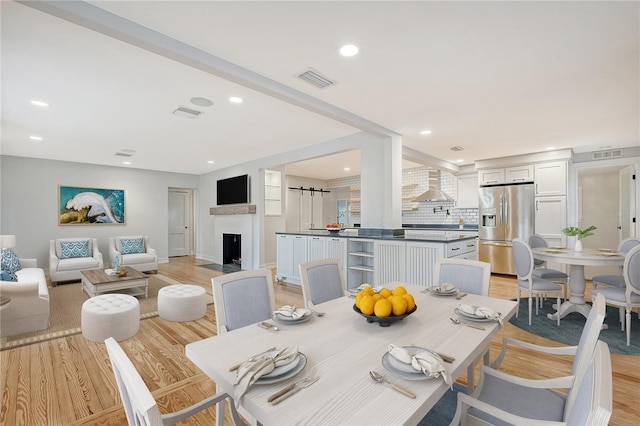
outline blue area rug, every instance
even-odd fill
[[[568,345],[577,345],[586,321],[585,317],[578,313],[571,313],[561,319],[559,328],[556,321],[547,318],[547,314],[557,312],[552,307],[557,299],[546,299],[539,311],[539,315],[535,316],[535,302],[532,313],[532,325],[528,326],[528,298],[522,298],[520,302],[519,318],[513,316],[510,323],[530,333]],[[640,321],[636,312],[631,313],[631,346],[626,346],[626,332],[621,331],[621,326],[619,320],[619,312],[617,307],[607,306],[605,322],[609,328],[601,330],[600,339],[608,344],[611,353],[634,355],[640,355]]]
[[[449,425],[453,419],[456,410],[457,402],[457,396],[458,392],[466,393],[466,387],[456,383],[454,383],[453,390],[448,390],[443,396],[422,420],[417,424],[420,426],[432,426]]]

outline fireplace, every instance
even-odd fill
[[[223,265],[236,265],[240,268],[242,261],[241,238],[241,234],[237,234],[223,233]]]

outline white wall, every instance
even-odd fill
[[[148,235],[150,246],[156,249],[161,263],[168,260],[168,187],[198,188],[198,177],[194,175],[161,172],[119,167],[102,166],[80,163],[45,160],[21,157],[0,156],[0,234],[16,234],[17,245],[16,251],[20,257],[37,258],[39,267],[48,270],[48,254],[49,240],[61,237],[98,237],[99,248],[105,258],[105,263],[109,261],[108,240],[109,236],[132,235]],[[125,190],[125,225],[58,225],[58,185]]]

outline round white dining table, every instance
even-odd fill
[[[624,262],[624,254],[596,249],[585,249],[579,252],[569,249],[545,248],[535,248],[531,250],[534,258],[549,262],[561,263],[570,265],[569,281],[570,291],[570,299],[563,302],[555,314],[548,314],[548,318],[555,321],[559,314],[561,319],[572,312],[577,312],[587,317],[591,308],[586,302],[584,298],[585,286],[584,266],[622,266]]]

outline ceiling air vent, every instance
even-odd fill
[[[114,153],[115,156],[122,157],[131,157],[132,155],[131,153],[121,152],[122,151]]]
[[[464,147],[460,146],[454,146],[449,149],[455,152],[459,152],[464,150]]]
[[[175,115],[192,119],[194,119],[203,113],[200,111],[194,110],[183,106],[179,106],[177,109],[172,112]]]
[[[297,77],[305,81],[310,84],[322,89],[331,85],[335,84],[335,82],[324,76],[315,70],[310,68],[305,71],[297,75]]]
[[[592,152],[592,160],[602,160],[622,157],[622,150],[620,149],[616,149],[614,150],[600,151],[596,152]]]

